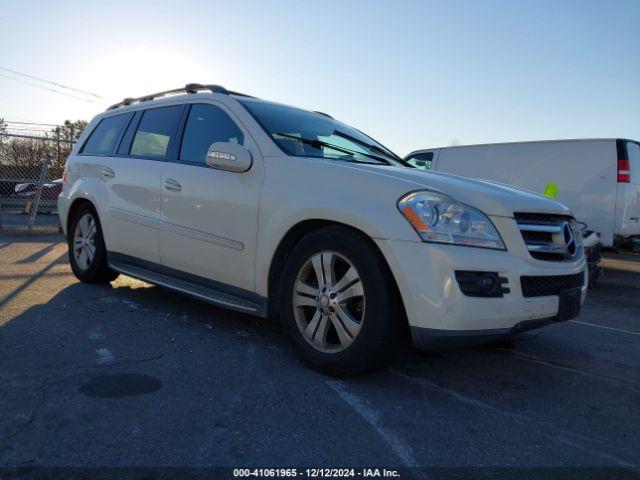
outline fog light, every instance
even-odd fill
[[[506,293],[510,293],[510,289],[506,286],[509,280],[505,277],[500,277],[497,272],[465,271],[455,271],[455,276],[461,291],[464,295],[474,297],[502,297]]]
[[[480,276],[479,282],[480,290],[488,296],[492,296],[495,294],[496,290],[499,285],[497,275],[492,273],[487,273]]]

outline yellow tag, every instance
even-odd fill
[[[554,183],[548,183],[545,188],[543,194],[543,195],[547,196],[551,198],[556,198],[556,197],[558,193],[558,185]]]

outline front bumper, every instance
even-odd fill
[[[551,323],[558,313],[559,295],[523,297],[520,276],[531,276],[570,275],[584,272],[585,278],[580,294],[580,303],[585,301],[588,281],[587,265],[583,254],[572,262],[550,262],[533,259],[528,253],[519,232],[515,235],[503,234],[517,229],[510,230],[509,220],[492,219],[501,232],[508,250],[504,251],[429,243],[386,240],[377,240],[378,245],[388,262],[398,285],[403,301],[414,343],[419,346],[447,345],[465,343],[478,343]],[[455,270],[483,271],[496,272],[507,279],[510,292],[501,297],[471,297],[463,294],[455,277]]]
[[[525,331],[543,327],[556,322],[556,317],[536,319],[522,321],[510,328],[460,331],[462,330],[443,330],[415,327],[410,327],[410,331],[413,343],[420,348],[447,348],[482,344],[496,340],[508,338]]]

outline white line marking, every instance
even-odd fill
[[[96,354],[98,355],[97,362],[98,365],[109,365],[113,364],[115,359],[114,358],[113,354],[108,349],[104,348],[96,350]]]
[[[405,467],[418,467],[419,463],[414,459],[412,448],[394,433],[382,425],[380,421],[381,414],[366,404],[365,401],[355,394],[346,390],[341,381],[330,380],[326,382],[340,397],[344,401],[357,413],[378,432],[395,453],[402,461]]]
[[[621,333],[625,333],[633,335],[640,335],[640,332],[633,331],[629,330],[615,328],[591,323],[573,320],[569,320],[570,322],[579,324],[584,325],[591,326],[604,329],[621,332]]]
[[[436,384],[422,377],[414,377],[397,371],[393,369],[386,369],[389,373],[397,375],[411,382],[452,397],[461,402],[478,408],[487,410],[511,419],[523,425],[531,427],[532,424],[538,424],[539,429],[537,433],[552,440],[556,440],[565,444],[608,460],[614,461],[623,466],[630,467],[635,467],[635,465],[603,451],[600,439],[592,439],[577,433],[560,430],[552,431],[546,431],[544,424],[539,424],[536,419],[494,406],[460,393],[453,390]],[[572,437],[583,442],[597,444],[595,449],[582,445],[567,437]]]

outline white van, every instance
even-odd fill
[[[542,193],[549,184],[555,184],[558,188],[556,199],[571,208],[578,220],[587,224],[589,229],[600,233],[604,247],[619,244],[630,237],[640,235],[640,144],[636,141],[624,139],[581,139],[473,145],[420,150],[411,153],[405,159],[414,166],[507,184]]]

